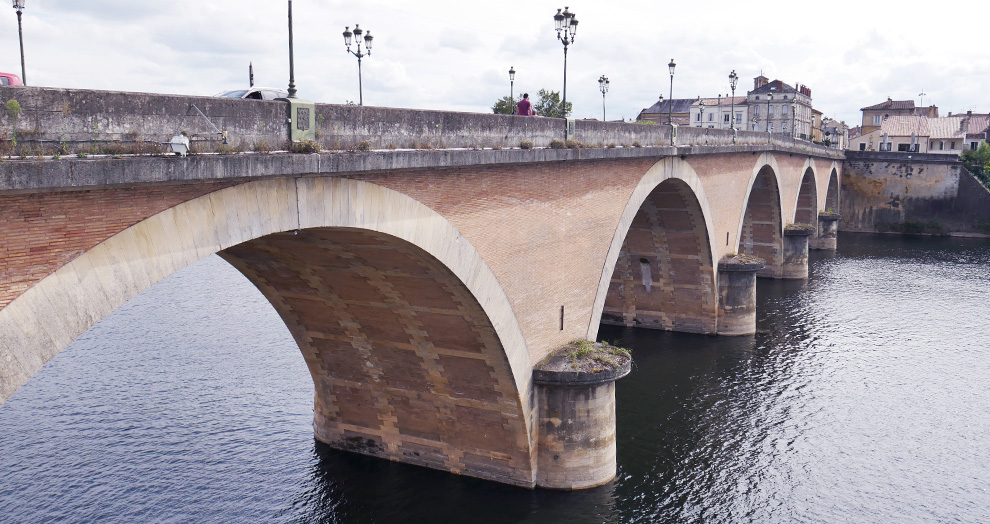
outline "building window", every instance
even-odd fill
[[[754,117],[759,117],[760,111],[760,106],[754,106],[754,112],[753,110]]]
[[[735,115],[736,117],[736,123],[741,123],[742,118],[742,114],[740,113],[739,113]]]
[[[772,122],[768,122],[768,126],[767,129],[768,133],[773,133],[773,124]]]
[[[859,146],[859,150],[861,151],[865,151],[866,149],[866,143],[860,143]]]
[[[955,148],[955,141],[952,141],[950,144],[950,150],[954,150]]]
[[[701,121],[701,113],[697,113],[699,114],[696,114],[696,121],[699,122]]]
[[[768,113],[769,115],[773,115],[774,113],[774,106],[770,105],[769,107],[768,105]]]
[[[784,105],[783,105],[781,111],[783,115],[787,115],[788,113],[787,108],[788,110],[788,106]]]
[[[709,117],[708,121],[710,122],[713,121],[714,114],[713,113],[709,113]]]
[[[931,150],[935,148],[934,143],[934,141],[931,141],[930,143],[929,150]]]
[[[975,150],[978,149],[979,142],[971,142],[970,147],[971,150]]]
[[[902,144],[898,144],[898,151],[901,152],[907,152],[911,151],[911,144],[901,143]]]
[[[723,114],[723,122],[725,123],[729,123],[730,121],[730,116],[729,114],[725,114],[724,116]]]
[[[875,115],[873,120],[873,124],[876,125],[880,125],[881,123],[881,116],[879,115]]]
[[[944,150],[944,145],[945,145],[944,141],[940,141],[939,148],[939,150]]]

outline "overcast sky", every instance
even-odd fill
[[[357,23],[375,36],[372,56],[363,59],[365,105],[484,112],[499,98],[509,94],[508,68],[516,68],[515,94],[562,88],[563,48],[556,38],[552,16],[567,4],[580,21],[577,37],[568,52],[568,99],[574,103],[574,116],[602,118],[602,97],[596,80],[604,73],[612,83],[606,99],[608,119],[632,118],[670,90],[667,62],[675,59],[674,98],[712,97],[729,92],[728,73],[735,68],[740,77],[737,95],[751,88],[758,74],[811,87],[814,107],[853,126],[861,121],[859,108],[891,98],[906,99],[938,105],[941,112],[990,111],[990,56],[983,26],[990,10],[987,3],[968,0],[951,5],[856,1],[781,3],[738,2],[572,1],[478,2],[459,0],[294,0],[295,78],[300,97],[318,102],[341,103],[358,100],[357,59],[345,52],[341,32]],[[286,88],[288,81],[287,1],[237,0],[28,0],[24,15],[27,79],[31,85],[201,95],[248,86],[248,62],[254,62],[256,84]],[[8,1],[0,19],[0,71],[20,73],[16,16]]]

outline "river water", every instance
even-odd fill
[[[990,511],[990,242],[981,240],[919,239],[865,235],[840,235],[837,255],[813,253],[808,282],[758,281],[758,334],[751,337],[714,337],[602,327],[600,337],[633,349],[635,371],[617,384],[619,475],[610,485],[574,493],[521,489],[330,450],[314,441],[311,426],[313,386],[299,351],[272,308],[242,276],[217,257],[205,259],[144,292],[80,337],[0,408],[0,522],[277,522],[704,523],[989,522]]]

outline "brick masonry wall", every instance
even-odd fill
[[[300,232],[271,235],[229,248],[220,254],[252,280],[275,307],[296,339],[313,376],[316,390],[314,423],[316,438],[337,448],[531,488],[534,479],[524,413],[499,339],[476,299],[447,268],[415,246],[379,233],[341,229],[308,229]]]
[[[708,235],[703,214],[695,196],[683,182],[673,180],[661,184],[649,197],[635,218],[625,239],[612,279],[602,316],[602,323],[699,333],[712,333],[716,331],[717,299]]]
[[[90,249],[107,238],[156,213],[180,203],[231,185],[227,182],[97,189],[82,191],[56,192],[0,195],[0,225],[3,241],[0,245],[0,310],[34,284],[80,254]]]

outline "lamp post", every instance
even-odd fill
[[[797,124],[797,95],[794,95],[794,99],[791,103],[791,138],[797,138],[797,129],[794,128],[795,124]]]
[[[768,108],[766,117],[767,121],[767,129],[768,133],[772,134],[771,125],[772,125],[771,120],[770,114],[771,108],[771,102],[773,98],[773,93],[769,91],[767,96],[768,104]]]
[[[514,77],[516,72],[512,66],[510,66],[510,70],[508,71],[510,80],[510,102],[513,106],[513,112],[515,112],[514,103]]]
[[[566,86],[567,54],[568,46],[574,42],[578,21],[575,17],[575,14],[570,12],[566,5],[562,13],[560,8],[554,16],[557,39],[564,45],[564,62],[563,89],[561,110],[562,116],[566,118],[567,114],[566,103]]]
[[[602,94],[603,98],[603,123],[606,119],[605,104],[605,95],[609,88],[609,79],[603,74],[598,80],[600,90]]]
[[[704,100],[699,100],[699,119],[700,125],[698,126],[704,128],[704,113],[705,105]]]
[[[288,0],[288,8],[289,52],[290,77],[288,87],[287,98],[293,99],[296,98],[296,92],[297,92],[294,81],[294,54],[293,39],[292,16],[292,0]]]
[[[671,126],[671,145],[674,145],[674,136],[672,118],[672,104],[673,100],[672,95],[672,86],[675,69],[676,65],[672,58],[668,65],[670,76],[670,92],[668,102],[668,122]]]
[[[16,10],[18,22],[18,29],[20,45],[20,53],[22,73],[21,80],[23,85],[27,87],[24,52],[23,36],[22,29],[22,11],[25,7],[25,0],[13,0],[13,8]]]
[[[732,100],[730,101],[731,107],[730,129],[734,130],[734,94],[738,81],[738,76],[734,70],[732,70],[729,75],[730,85],[732,93]]]
[[[721,95],[719,92],[717,100],[717,105],[718,109],[717,111],[716,118],[719,130],[720,128],[721,130],[721,121],[723,120],[721,110]]]
[[[662,94],[660,95],[659,96],[658,107],[658,111],[662,111],[662,106],[663,98]],[[660,122],[658,123],[662,124],[662,113],[660,113]]]
[[[361,49],[362,34],[364,34],[363,39],[368,56],[370,56],[372,47],[372,42],[373,38],[369,30],[366,35],[357,23],[353,32],[346,25],[343,35],[347,52],[357,57],[359,74],[359,105],[363,106],[363,90],[361,70],[361,60],[365,55]],[[355,41],[356,52],[351,50],[352,35]]]

